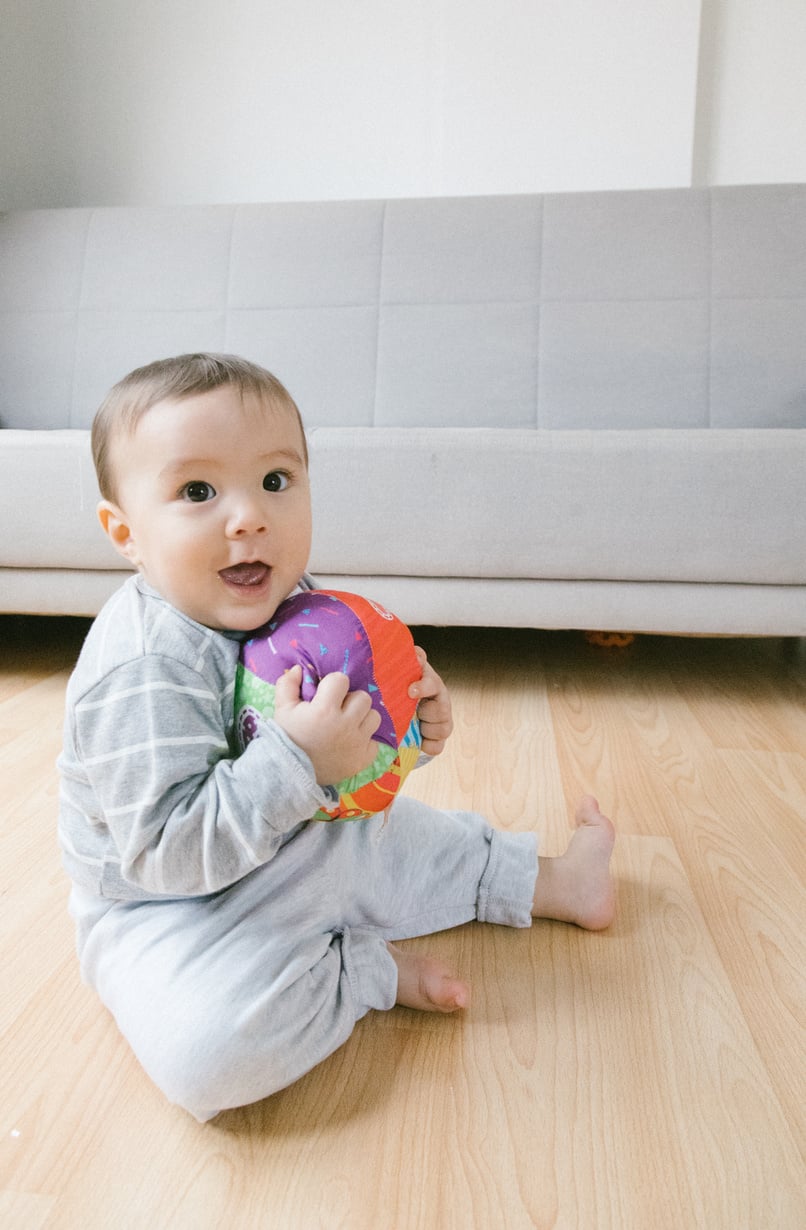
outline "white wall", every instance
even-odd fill
[[[13,0],[0,0],[0,208],[55,203],[63,188],[60,173],[64,155],[55,132],[56,117],[66,101],[66,91],[61,80],[64,58],[63,5],[58,2],[50,6],[35,0],[30,4],[18,4]]]
[[[702,64],[694,161],[694,181],[706,184],[783,182],[806,182],[806,0],[703,0]]]
[[[18,99],[15,120],[4,123],[2,194],[7,204],[132,203],[394,196],[678,184],[690,174],[700,0],[420,0],[65,0],[3,1],[12,13],[17,52],[10,63]]]
[[[278,200],[647,187],[757,179],[806,179],[806,87],[798,61],[806,12],[802,0],[406,0],[130,0],[0,0],[0,206]]]

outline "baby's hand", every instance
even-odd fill
[[[380,716],[372,707],[369,694],[363,691],[349,692],[349,678],[343,673],[331,673],[323,678],[312,700],[306,703],[301,698],[302,667],[296,666],[283,675],[276,685],[274,719],[285,732],[309,757],[313,765],[317,783],[322,786],[334,785],[368,768],[377,756],[378,746],[371,738],[381,722]]]
[[[417,711],[419,716],[422,741],[422,752],[430,756],[435,756],[442,752],[453,729],[452,713],[450,697],[446,686],[431,666],[424,651],[419,647],[414,647],[423,672],[420,680],[409,687],[409,697],[420,698]]]

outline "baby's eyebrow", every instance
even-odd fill
[[[212,458],[182,458],[168,461],[161,469],[159,473],[159,477],[170,477],[174,475],[180,476],[185,474],[189,471],[199,470],[200,471],[214,464]]]
[[[299,465],[303,465],[303,458],[301,453],[297,450],[292,448],[273,450],[271,452],[261,455],[261,460],[266,464],[270,464],[284,460]]]
[[[183,457],[169,460],[160,470],[159,476],[166,478],[186,476],[188,472],[201,472],[216,465],[216,459],[209,457]],[[284,462],[300,466],[304,465],[302,454],[294,448],[281,448],[259,455],[258,461],[270,468]]]

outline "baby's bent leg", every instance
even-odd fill
[[[223,895],[215,900],[116,905],[94,926],[84,946],[82,968],[86,979],[94,986],[149,1076],[170,1100],[204,1122],[225,1109],[253,1103],[295,1082],[340,1047],[369,1008],[387,1009],[394,1005],[398,983],[397,967],[382,937],[371,931],[347,929],[343,932],[299,934],[292,950],[277,946],[260,908],[234,911]]]
[[[349,889],[343,904],[346,919],[377,928],[391,941],[451,928],[474,919],[521,927],[530,926],[532,898],[537,871],[536,840],[533,834],[509,834],[493,831],[484,818],[475,813],[438,811],[407,797],[397,800],[386,825],[380,826],[375,822],[343,827],[330,838],[337,847],[343,846],[341,882]],[[388,945],[398,968],[397,1003],[424,1011],[451,1012],[467,1006],[471,995],[467,982],[441,960]]]
[[[167,1096],[203,1122],[224,1109],[257,1101],[294,1082],[343,1044],[369,1008],[388,1009],[396,1002],[437,1011],[452,1011],[468,1002],[468,986],[439,961],[402,952],[386,943],[478,920],[528,927],[537,867],[535,836],[497,833],[473,813],[441,813],[410,800],[399,800],[388,823],[306,826],[271,862],[229,889],[208,899],[115,904],[103,914],[79,920],[82,972],[111,1012],[144,1068]]]

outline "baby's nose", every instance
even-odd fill
[[[228,536],[236,537],[265,532],[268,527],[263,503],[260,499],[244,496],[234,501],[228,515],[227,526],[227,532]]]

